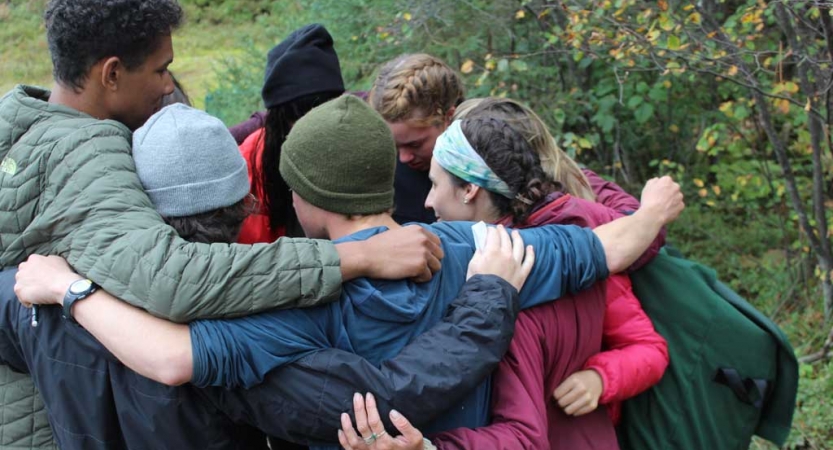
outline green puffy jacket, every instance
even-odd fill
[[[164,223],[144,191],[137,176],[131,154],[131,132],[122,124],[109,120],[98,120],[67,107],[48,103],[48,90],[19,85],[0,100],[0,267],[15,266],[32,254],[64,256],[79,273],[84,274],[114,295],[157,316],[181,323],[203,318],[240,316],[274,308],[305,307],[336,299],[340,295],[341,275],[338,256],[331,242],[283,238],[271,245],[199,244],[186,242]],[[12,375],[7,367],[0,367],[0,447],[17,443],[29,448],[39,446],[30,436],[47,425],[38,400],[33,395],[26,407],[22,407],[19,392],[35,393],[30,378]],[[27,419],[40,406],[34,422]]]

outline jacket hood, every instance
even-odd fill
[[[353,308],[365,315],[381,321],[400,323],[407,323],[414,322],[422,316],[430,302],[434,297],[440,285],[439,280],[440,276],[436,276],[426,283],[415,283],[408,280],[378,280],[365,278],[357,279],[343,285],[342,301],[348,300]],[[377,234],[387,231],[388,227],[378,227],[360,231],[343,238],[334,241],[334,243],[366,240]]]

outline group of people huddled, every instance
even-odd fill
[[[561,150],[540,117],[523,103],[509,98],[465,98],[462,78],[442,60],[427,54],[405,54],[383,65],[368,92],[346,92],[333,40],[323,25],[309,25],[295,31],[268,53],[262,96],[266,110],[229,129],[220,120],[191,107],[167,69],[174,57],[171,34],[180,24],[183,12],[175,0],[50,0],[44,16],[55,82],[51,91],[21,84],[0,99],[0,265],[0,414],[0,444],[30,448],[93,449],[247,449],[314,448],[377,449],[616,449],[622,402],[658,384],[670,362],[668,347],[635,296],[628,273],[649,263],[665,242],[664,228],[685,208],[679,186],[667,176],[648,181],[639,200],[580,165]]]

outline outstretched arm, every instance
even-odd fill
[[[597,227],[594,231],[603,245],[609,269],[612,274],[624,271],[640,257],[656,238],[662,228],[677,218],[684,208],[683,197],[678,184],[668,176],[649,180],[643,190],[642,205],[633,215],[623,217],[607,224]]]
[[[53,154],[46,165],[46,181],[37,220],[28,226],[26,238],[14,241],[4,256],[14,262],[22,261],[30,253],[57,254],[66,258],[75,270],[96,282],[116,297],[161,317],[178,322],[186,322],[201,318],[238,316],[276,308],[307,307],[338,298],[342,281],[358,276],[389,278],[427,277],[438,265],[437,245],[421,230],[410,229],[391,231],[386,243],[372,240],[337,247],[328,241],[282,238],[269,245],[206,244],[186,242],[162,221],[139,181],[130,149],[130,133],[117,123],[99,123],[94,127],[78,129],[77,134],[92,134],[68,154]],[[417,235],[417,239],[403,237],[401,233]],[[21,203],[29,197],[19,196]]]
[[[393,408],[406,417],[413,418],[416,426],[423,426],[460,401],[493,371],[509,346],[514,330],[518,307],[517,290],[504,280],[492,275],[477,275],[466,282],[457,299],[451,305],[443,321],[416,338],[396,356],[377,367],[354,354],[334,349],[321,350],[270,372],[262,383],[250,389],[209,388],[202,391],[209,400],[235,421],[248,423],[273,436],[305,444],[336,443],[342,413],[353,413],[353,395],[357,392],[374,392],[386,429],[393,429],[387,417]]]
[[[487,250],[475,256],[469,268],[470,277],[449,309],[443,321],[415,339],[394,358],[385,362],[378,368],[355,355],[334,349],[322,350],[269,373],[263,383],[251,389],[241,390],[211,389],[203,391],[210,400],[234,419],[252,424],[269,434],[294,441],[307,443],[335,441],[343,412],[352,413],[354,392],[373,392],[385,419],[385,424],[390,430],[389,413],[393,408],[408,416],[418,418],[418,425],[426,424],[460,400],[492,371],[507,349],[513,333],[518,309],[517,288],[523,283],[532,261],[523,260],[522,244],[513,239],[512,258],[505,259],[510,247],[503,246],[502,256]],[[506,240],[489,240],[488,246]]]
[[[190,381],[193,364],[190,335],[188,325],[174,323],[153,316],[145,311],[123,302],[102,290],[98,290],[89,297],[75,303],[72,310],[73,317],[121,361],[139,374],[168,385],[178,385]],[[47,257],[33,255],[25,262],[20,264],[16,277],[15,292],[23,304],[63,304],[64,295],[70,284],[82,277],[73,271],[64,259],[56,256]]]

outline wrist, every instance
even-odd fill
[[[340,259],[340,265],[343,281],[347,281],[364,276],[369,275],[369,264],[370,258],[365,258],[367,240],[360,242],[348,242],[336,244],[335,247]]]
[[[657,231],[664,226],[664,219],[660,211],[656,211],[649,207],[640,207],[633,215],[642,225],[651,229],[656,229]]]
[[[71,278],[62,279],[53,284],[53,290],[52,288],[51,298],[54,304],[57,304],[63,306],[66,295],[70,288],[73,283],[84,278],[76,275],[75,277]]]

